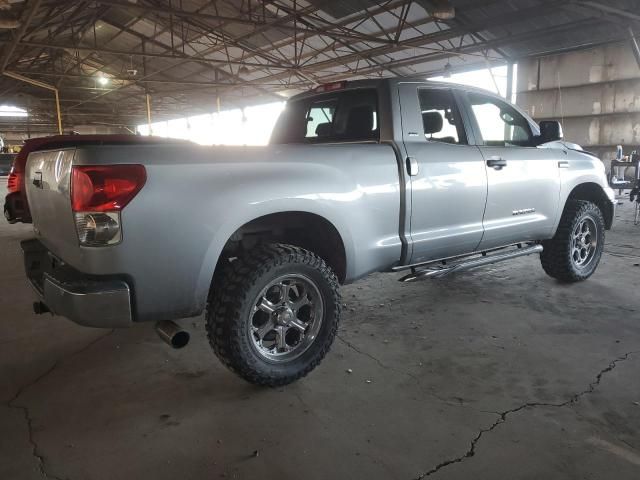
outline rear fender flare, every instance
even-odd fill
[[[218,218],[217,222],[220,227],[215,233],[203,258],[197,281],[194,301],[197,306],[198,311],[202,311],[207,299],[215,269],[223,249],[233,234],[239,229],[251,221],[267,215],[280,213],[293,212],[309,213],[321,217],[334,226],[341,237],[345,249],[346,269],[346,277],[351,278],[351,271],[356,253],[354,247],[353,239],[345,219],[341,218],[336,212],[320,208],[318,201],[303,199],[287,199],[283,201],[275,201],[256,204],[243,212],[231,211],[231,215],[222,221]]]

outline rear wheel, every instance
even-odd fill
[[[601,257],[604,245],[604,218],[599,208],[592,202],[580,200],[569,200],[566,205],[557,230],[555,236],[550,240],[543,242],[544,249],[541,255],[541,261],[543,268],[547,274],[563,282],[575,282],[587,279],[595,272]]]
[[[209,340],[215,353],[227,367],[251,383],[272,386],[288,384],[304,376],[317,366],[330,348],[337,330],[341,307],[337,278],[323,260],[309,251],[289,245],[273,244],[258,248],[232,262],[216,280],[207,305],[206,321]]]

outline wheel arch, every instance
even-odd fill
[[[310,250],[325,260],[342,283],[346,277],[347,262],[345,246],[343,239],[337,228],[331,222],[321,215],[304,211],[284,211],[264,215],[247,222],[238,228],[228,239],[222,250],[218,263],[227,255],[235,256],[239,250],[251,248],[260,243],[286,243]]]
[[[605,221],[605,229],[609,230],[612,226],[614,214],[614,206],[601,185],[594,182],[585,182],[577,185],[572,189],[567,198],[567,201],[572,200],[583,200],[592,202],[598,206],[602,213]]]
[[[252,219],[239,226],[221,242],[221,247],[215,261],[215,267],[208,277],[208,291],[213,288],[226,262],[248,250],[265,243],[286,243],[310,250],[325,260],[335,273],[340,283],[344,282],[347,277],[348,261],[348,255],[345,240],[335,225],[322,215],[305,211],[292,210],[265,214]]]

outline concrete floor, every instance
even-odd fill
[[[631,225],[631,204],[624,203],[614,230],[608,234],[606,252],[597,274],[584,284],[563,286],[544,275],[536,256],[476,271],[466,276],[404,285],[396,281],[399,275],[375,275],[342,290],[347,306],[339,336],[326,360],[306,379],[282,389],[260,389],[247,384],[222,367],[207,345],[202,318],[184,320],[194,333],[189,348],[174,352],[160,341],[148,323],[127,330],[107,331],[79,327],[60,317],[35,316],[31,311],[32,294],[23,276],[18,241],[30,236],[30,226],[0,224],[0,375],[0,479],[160,479],[193,478],[416,479],[430,477],[442,479],[640,479],[640,266],[640,228]]]

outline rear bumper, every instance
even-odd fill
[[[55,257],[36,239],[21,242],[24,258],[25,269],[28,279],[41,300],[52,313],[65,317],[80,325],[105,328],[124,327],[130,326],[133,320],[131,297],[131,291],[127,282],[119,278],[90,276],[79,272]]]

